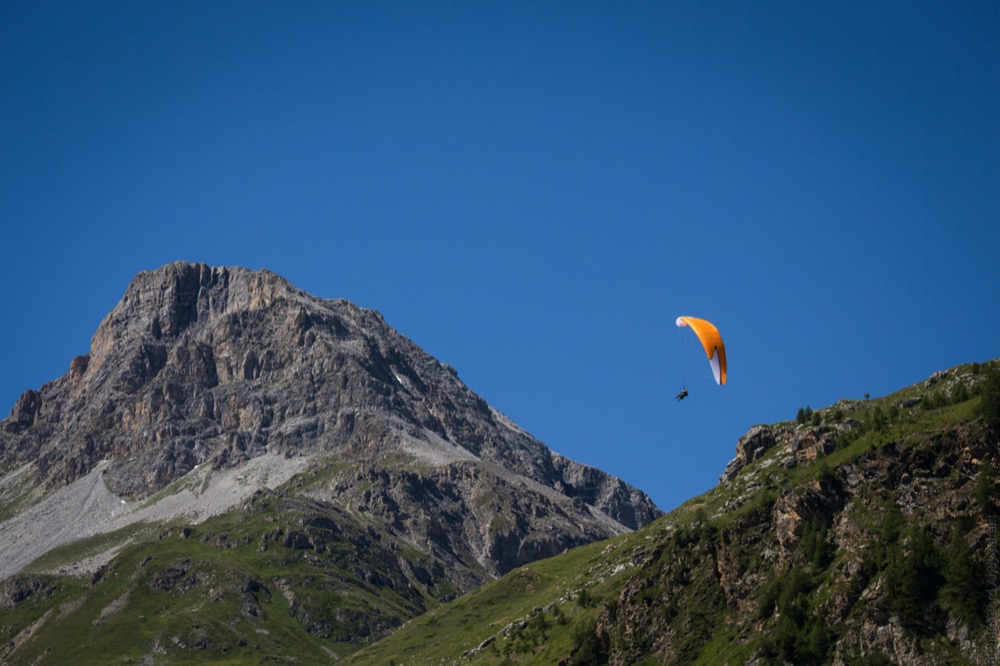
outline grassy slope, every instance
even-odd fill
[[[605,663],[609,643],[617,645],[629,663],[661,664],[641,626],[630,628],[625,620],[608,628],[604,646],[589,647],[604,630],[598,623],[614,623],[619,606],[648,607],[648,614],[680,627],[672,648],[670,662],[706,664],[743,663],[755,655],[782,657],[800,663],[826,663],[844,629],[824,627],[818,611],[839,595],[857,594],[840,575],[846,568],[868,566],[870,579],[890,578],[891,557],[878,549],[814,551],[777,579],[767,562],[734,535],[751,532],[769,521],[776,497],[783,491],[821,486],[836,468],[891,447],[934,450],[942,434],[977,422],[981,399],[971,389],[967,398],[950,404],[941,387],[916,385],[886,397],[822,409],[817,420],[828,425],[851,422],[835,449],[813,463],[786,468],[780,462],[789,452],[778,445],[733,480],[693,499],[643,530],[529,565],[408,623],[384,640],[346,660],[351,666],[449,664],[462,657],[462,664],[542,664]],[[726,556],[738,559],[744,576],[762,581],[747,604],[756,609],[753,618],[742,617],[721,599],[714,570],[705,565],[722,552],[712,544],[731,540]],[[860,500],[847,507],[860,529],[886,534],[884,508],[896,506],[887,493],[875,493],[874,508]],[[940,663],[970,663],[949,640],[930,636],[922,641],[922,650]],[[979,369],[964,366],[955,370],[961,381],[978,382]],[[902,543],[906,529],[917,529],[903,524],[891,537]],[[923,401],[903,411],[897,406],[917,397]],[[857,604],[845,624],[866,611]],[[799,610],[802,616],[798,624],[789,623]],[[950,609],[946,599],[934,603]]]
[[[498,656],[499,648],[496,643],[484,645],[489,639],[504,634],[527,645],[532,641],[533,618],[541,617],[546,625],[559,628],[546,631],[545,645],[540,640],[533,660],[525,663],[549,663],[550,655],[568,652],[573,627],[586,625],[596,617],[598,600],[616,596],[626,578],[627,565],[621,564],[650,549],[649,541],[665,527],[662,522],[635,533],[573,549],[562,555],[527,565],[413,621],[372,648],[354,656],[348,664],[420,663],[448,662],[465,654],[476,657],[470,663],[490,663]],[[544,624],[535,619],[535,625]]]
[[[124,549],[106,570],[91,580],[52,576],[20,576],[16,581],[40,581],[45,587],[0,616],[0,644],[15,640],[18,649],[0,653],[2,663],[104,664],[109,663],[266,663],[270,660],[325,664],[333,655],[349,654],[365,641],[436,605],[435,595],[442,591],[419,585],[398,568],[397,557],[411,557],[414,569],[424,564],[419,555],[388,551],[381,546],[384,537],[340,514],[332,525],[315,519],[330,509],[275,495],[257,497],[250,511],[229,513],[195,527],[164,528],[156,539]]]

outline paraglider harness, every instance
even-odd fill
[[[676,400],[678,401],[682,401],[688,395],[688,391],[686,387],[681,389],[683,390],[676,396]]]

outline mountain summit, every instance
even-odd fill
[[[73,540],[143,522],[171,519],[202,520],[231,508],[260,490],[273,489],[299,474],[295,494],[362,516],[451,564],[497,575],[531,560],[645,525],[661,513],[645,494],[607,474],[555,454],[467,388],[452,368],[439,362],[390,327],[378,313],[342,300],[325,300],[306,294],[273,272],[175,263],[137,275],[94,335],[89,354],[72,359],[67,374],[39,389],[26,391],[0,426],[1,518],[8,550],[18,544],[19,555],[9,554],[0,575],[11,575],[32,558]],[[48,512],[44,532],[35,536],[42,507]],[[470,585],[483,575],[469,574]]]

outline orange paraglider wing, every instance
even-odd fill
[[[677,327],[688,327],[692,329],[699,339],[703,346],[711,365],[716,382],[720,385],[726,384],[727,366],[725,348],[719,331],[712,323],[706,320],[687,316],[677,317],[676,323]]]

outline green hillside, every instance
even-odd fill
[[[415,551],[402,553],[391,538],[328,505],[280,493],[260,493],[239,509],[196,526],[168,526],[150,540],[128,548],[91,578],[24,574],[0,583],[0,662],[13,664],[204,663],[327,663],[440,603],[436,599],[455,595],[455,589],[420,583],[432,579],[426,570],[436,565]]]
[[[996,620],[996,604],[997,428],[988,425],[1000,408],[997,364],[961,366],[934,380],[879,399],[839,403],[823,410],[801,409],[796,420],[770,426],[776,443],[739,474],[640,531],[528,565],[449,604],[437,607],[346,662],[353,665],[488,664],[827,664],[986,664],[998,654],[988,623]]]

